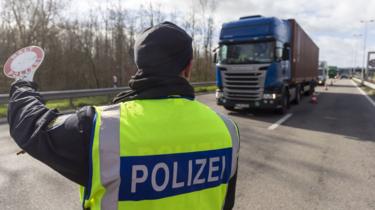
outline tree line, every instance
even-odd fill
[[[0,0],[1,7],[0,12],[0,64],[1,70],[7,58],[18,49],[32,45],[42,46],[46,53],[45,60],[35,76],[35,80],[38,84],[41,90],[56,90],[111,87],[114,74],[118,79],[118,85],[125,86],[136,70],[134,62],[134,45],[137,34],[147,28],[155,25],[164,21],[174,22],[186,30],[193,38],[194,59],[192,81],[206,81],[213,80],[215,73],[212,61],[213,39],[215,30],[214,23],[214,17],[217,4],[216,0],[191,0],[191,7],[185,8],[183,13],[179,10],[168,12],[163,11],[163,5],[151,2],[142,5],[137,9],[126,8],[126,3],[120,0],[114,1],[104,1],[94,8],[79,14],[70,14],[75,2],[70,0]],[[0,92],[7,92],[12,81],[0,73]]]

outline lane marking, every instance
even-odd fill
[[[355,82],[351,80],[351,81],[359,91],[362,95],[364,95],[369,102],[375,107],[375,103],[367,93],[358,86]]]
[[[286,115],[272,125],[268,127],[268,130],[274,130],[278,127],[283,123],[289,119],[291,116],[292,118],[292,115],[294,114],[290,113]]]

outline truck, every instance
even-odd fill
[[[328,66],[326,61],[321,61],[319,64],[319,68],[318,81],[318,85],[323,85],[323,87],[326,83],[328,75]]]
[[[336,66],[329,66],[328,75],[330,79],[333,78],[335,78],[337,76],[338,72],[338,67]]]
[[[242,17],[238,20],[222,24],[219,40],[219,45],[214,55],[214,60],[216,64],[216,81],[217,85],[216,98],[217,104],[222,106],[226,109],[232,111],[253,110],[264,109],[273,110],[281,114],[286,112],[292,102],[296,104],[300,103],[302,95],[307,94],[312,94],[317,83],[319,59],[319,48],[294,19],[289,19],[285,20],[274,17],[265,17],[257,15],[253,16]]]

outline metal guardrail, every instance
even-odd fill
[[[375,90],[375,83],[367,82],[369,81],[364,81],[363,85],[365,85],[365,86]],[[356,77],[353,77],[353,80],[359,83],[363,82],[362,81],[362,80]]]
[[[116,94],[121,92],[124,91],[130,90],[130,88],[128,87],[120,87],[118,88],[112,88],[90,89],[71,90],[57,91],[48,91],[40,92],[40,93],[45,100],[71,99],[78,98],[94,96],[116,95]],[[207,86],[214,85],[217,83],[215,82],[194,82],[193,81],[192,86],[197,87],[202,87]],[[0,94],[0,104],[7,104],[9,99],[9,94]]]

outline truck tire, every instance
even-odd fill
[[[315,91],[315,87],[314,82],[310,82],[309,87],[310,85],[310,88],[308,92],[308,95],[311,96]]]
[[[311,91],[311,95],[315,92],[315,88],[316,86],[313,82],[311,85],[311,89],[310,87]]]
[[[281,115],[285,114],[288,110],[290,104],[289,103],[289,95],[287,90],[286,88],[283,92],[282,97],[282,107],[276,109],[276,113]]]
[[[310,86],[309,90],[307,91],[304,90],[304,87],[303,90],[304,96],[309,96],[311,93],[311,86],[308,84],[306,84],[302,87]]]
[[[301,102],[301,98],[302,96],[300,86],[297,86],[295,92],[296,96],[294,100],[293,99],[293,103],[297,105]]]
[[[311,96],[315,91],[315,86],[313,82],[308,83],[310,84],[306,84],[309,86],[309,89],[306,93],[305,91],[305,96]]]

